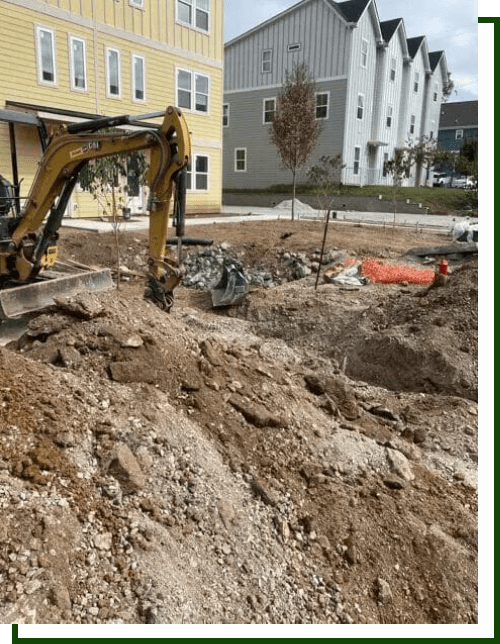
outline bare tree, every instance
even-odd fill
[[[322,210],[330,209],[332,198],[335,191],[338,193],[341,182],[341,171],[347,165],[342,161],[342,156],[339,154],[333,157],[326,155],[321,156],[318,163],[310,167],[307,172],[307,177],[310,184],[315,187],[315,191]]]
[[[278,95],[277,105],[271,129],[271,141],[276,146],[284,168],[292,171],[293,186],[292,209],[292,221],[294,216],[297,171],[305,164],[316,146],[321,130],[320,125],[316,118],[315,86],[308,71],[307,65],[299,64],[290,74],[286,72],[285,81]]]

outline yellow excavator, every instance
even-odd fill
[[[0,319],[7,319],[50,306],[57,297],[107,290],[113,286],[110,270],[86,271],[58,277],[53,270],[56,264],[58,232],[68,203],[81,171],[92,160],[115,155],[150,150],[150,159],[146,182],[149,189],[148,209],[150,218],[149,233],[149,254],[146,295],[160,308],[169,311],[173,303],[173,291],[181,280],[180,253],[177,262],[165,256],[170,205],[173,198],[173,220],[180,245],[184,234],[186,183],[186,173],[191,153],[190,136],[184,116],[178,108],[168,107],[166,111],[148,114],[141,117],[122,116],[97,118],[59,127],[48,139],[35,178],[21,210],[14,186],[0,176]],[[163,116],[162,125],[136,131],[108,130],[146,119]],[[226,304],[241,299],[244,289],[238,277],[225,275],[226,280],[230,277],[232,294],[226,293]]]

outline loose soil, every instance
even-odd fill
[[[139,623],[420,624],[477,623],[477,262],[454,267],[447,286],[433,289],[400,284],[342,287],[320,281],[316,291],[314,275],[269,289],[252,288],[241,304],[218,311],[211,308],[210,293],[178,287],[173,311],[167,315],[143,298],[144,280],[130,275],[117,291],[74,298],[32,318],[24,335],[0,350],[0,588],[1,623]],[[245,268],[261,267],[276,275],[286,275],[283,255],[294,251],[314,256],[321,246],[323,227],[320,223],[276,221],[189,227],[189,235],[226,243]],[[340,249],[353,259],[374,258],[400,264],[408,247],[442,244],[443,236],[332,224],[326,249]],[[60,258],[94,266],[116,266],[113,236],[61,231]],[[120,232],[121,264],[138,274],[147,264],[147,233],[130,233]]]

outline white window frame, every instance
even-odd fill
[[[463,140],[463,129],[457,129],[455,133],[455,140]],[[460,133],[460,137],[459,135]]]
[[[316,103],[315,110],[315,114],[316,120],[327,120],[329,117],[330,91],[320,91],[315,93]],[[322,117],[323,116],[319,117],[317,114],[318,107],[324,108],[325,106],[325,105],[322,105],[318,106],[317,101],[317,97],[320,95],[326,95],[327,98],[326,105],[326,116]]]
[[[223,108],[222,119],[223,127],[229,127],[230,123],[230,105],[229,103],[225,103],[223,104]],[[224,120],[227,116],[227,123],[224,123]],[[225,108],[227,108],[227,115],[225,112]]]
[[[134,7],[140,9],[144,9],[144,0],[129,0],[129,4]]]
[[[367,68],[367,63],[369,46],[369,42],[366,38],[362,38],[361,45],[361,58],[360,63],[361,67],[366,68]],[[366,50],[365,47],[365,42],[366,44]]]
[[[359,146],[355,146],[354,151],[353,175],[359,176],[361,167],[360,165],[361,157],[361,147]],[[356,150],[358,150],[359,151],[358,158],[356,158]],[[356,163],[357,165],[357,170],[356,167]]]
[[[182,25],[187,26],[204,34],[210,33],[211,23],[211,8],[210,4],[211,0],[208,0],[208,10],[202,9],[198,9],[202,11],[207,14],[208,18],[207,21],[208,25],[206,30],[203,28],[196,25],[196,12],[198,8],[197,4],[199,0],[175,0],[176,6],[176,22]],[[183,4],[191,7],[191,22],[186,22],[180,19],[178,10],[179,2]]]
[[[357,120],[363,121],[364,117],[365,96],[364,94],[359,93],[358,95],[357,108]],[[361,108],[361,117],[359,117],[359,111]],[[360,106],[360,98],[362,98],[361,104]]]
[[[395,82],[396,78],[397,68],[397,61],[396,57],[392,57],[391,59],[390,78],[390,82]]]
[[[262,73],[271,73],[272,71],[272,62],[273,50],[271,49],[266,49],[262,51],[261,63],[261,67]],[[264,60],[266,54],[269,54],[269,60]],[[265,69],[265,64],[269,64],[269,69]]]
[[[58,85],[57,67],[56,50],[57,52],[56,41],[56,33],[54,29],[41,25],[35,25],[36,35],[35,40],[37,67],[37,79],[38,83],[45,86],[54,87]],[[54,73],[54,79],[51,81],[43,79],[42,55],[40,38],[41,40],[41,32],[46,32],[51,34],[52,44],[52,57]]]
[[[415,132],[416,121],[416,117],[415,115],[411,115],[410,130],[410,134],[414,134]]]
[[[266,121],[266,113],[268,113],[272,110],[266,110],[266,102],[269,101],[273,101],[274,104],[273,115],[276,113],[276,109],[277,101],[276,97],[268,97],[263,99],[263,112],[262,121],[263,125],[270,125],[272,124],[272,120],[270,121]]]
[[[210,113],[210,97],[211,79],[207,74],[179,67],[176,68],[175,83],[175,96],[176,104],[179,108],[178,101],[178,76],[180,71],[187,73],[191,75],[191,108],[182,107],[181,109],[191,113],[208,116]],[[202,92],[196,92],[196,81],[197,77],[205,77],[208,82],[207,107],[206,111],[195,109],[196,103],[196,93],[202,94]]]
[[[439,93],[439,87],[438,83],[435,83],[434,88],[433,101],[436,102],[437,102],[438,97]]]
[[[105,47],[106,73],[106,97],[112,99],[122,99],[122,86],[121,63],[121,53],[119,49],[112,47]],[[109,55],[112,51],[118,54],[118,77],[119,87],[118,85],[119,93],[117,94],[112,94],[110,91],[110,78]]]
[[[209,192],[210,188],[210,156],[206,153],[192,153],[191,158],[191,171],[187,173],[190,175],[191,181],[191,188],[187,189],[187,193],[205,193]],[[196,160],[201,157],[205,157],[207,160],[207,170],[206,174],[207,178],[207,187],[202,189],[196,188],[196,181],[198,174],[205,175],[205,173],[196,173]]]
[[[143,55],[139,54],[131,53],[131,76],[132,98],[132,102],[142,104],[146,103],[146,60]],[[136,98],[136,89],[139,89],[136,87],[135,66],[135,59],[142,59],[143,81],[143,99]]]
[[[247,149],[246,147],[244,148],[235,148],[234,153],[234,169],[235,173],[246,173],[247,171]],[[237,157],[237,153],[241,151],[245,152],[244,153],[244,169],[238,169],[237,164],[238,160]]]
[[[420,76],[419,72],[415,72],[414,79],[414,93],[418,93],[419,90],[419,86]]]
[[[392,123],[394,112],[393,106],[389,104],[387,107],[386,118],[386,125],[387,129],[392,127]]]
[[[86,40],[80,37],[69,35],[69,49],[70,71],[70,86],[72,91],[83,93],[88,93],[89,89],[88,88],[87,63]],[[83,56],[84,78],[84,87],[78,87],[74,84],[75,79],[74,54],[73,43],[76,41],[83,44]]]

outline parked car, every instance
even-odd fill
[[[450,187],[451,185],[451,177],[445,173],[434,173],[433,176],[432,186],[435,187]]]
[[[474,187],[474,181],[472,177],[460,176],[462,177],[457,177],[452,179],[451,183],[451,187],[457,188],[470,189]]]

